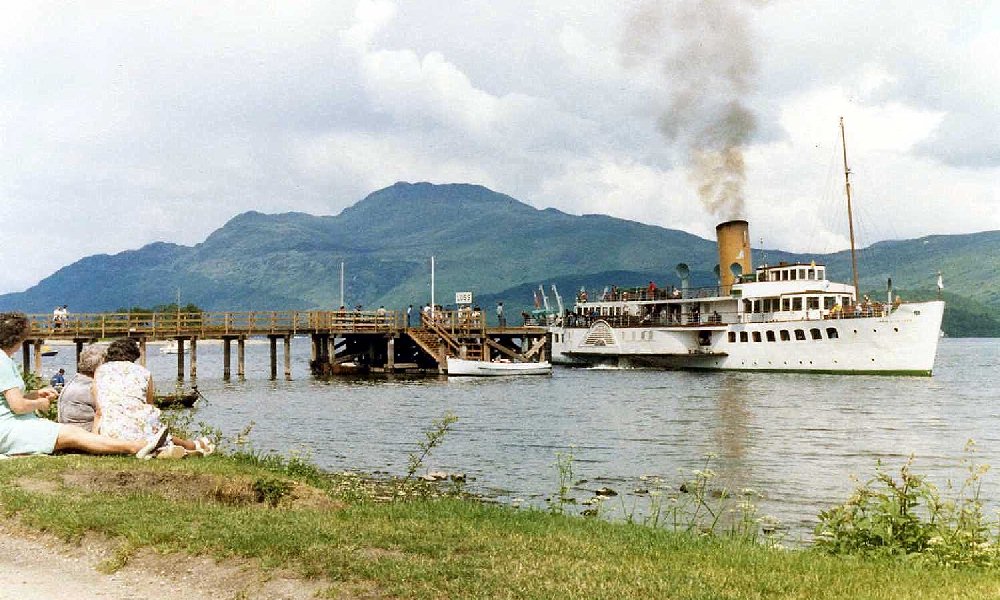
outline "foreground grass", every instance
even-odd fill
[[[384,502],[394,491],[350,477],[319,478],[307,472],[297,476],[227,457],[180,461],[140,461],[125,459],[64,456],[0,461],[0,510],[27,527],[47,531],[72,542],[93,531],[119,541],[124,555],[139,548],[254,559],[265,569],[289,569],[305,577],[329,580],[329,597],[352,597],[356,594],[405,598],[806,598],[994,598],[1000,596],[1000,573],[992,570],[948,569],[901,561],[844,559],[807,551],[779,551],[717,539],[699,538],[633,525],[612,523],[490,505],[468,500],[420,497]]]

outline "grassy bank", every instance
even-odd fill
[[[0,462],[0,507],[6,517],[73,542],[88,533],[99,533],[120,543],[117,562],[105,566],[111,571],[139,548],[254,559],[265,569],[287,568],[306,578],[320,578],[330,582],[329,597],[470,598],[990,598],[1000,596],[1000,573],[994,570],[940,568],[905,560],[838,558],[811,551],[781,551],[719,539],[694,537],[640,526],[516,509],[466,500],[413,494],[401,497],[392,485],[376,484],[354,476],[321,476],[307,468],[224,457],[179,461],[138,461],[130,459],[65,456],[48,458],[25,458]]]

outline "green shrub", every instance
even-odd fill
[[[818,548],[833,554],[857,554],[871,556],[915,556],[948,566],[970,565],[993,566],[1000,564],[1000,553],[995,542],[997,534],[984,515],[981,494],[982,479],[989,467],[973,460],[974,441],[966,444],[964,462],[966,474],[964,483],[956,490],[949,481],[944,495],[925,477],[912,472],[914,457],[910,457],[900,469],[898,479],[884,470],[880,460],[877,464],[875,477],[859,486],[845,503],[820,513],[814,545]]]

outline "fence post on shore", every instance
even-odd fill
[[[145,367],[147,363],[147,352],[146,341],[145,337],[141,337],[138,339],[138,343],[140,351],[140,364]]]

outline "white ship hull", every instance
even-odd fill
[[[824,373],[932,375],[944,307],[943,301],[901,304],[883,316],[853,318],[828,318],[666,326],[636,326],[612,327],[607,320],[596,320],[587,327],[552,327],[552,363],[568,365],[609,365],[621,367],[714,370],[781,371]]]

